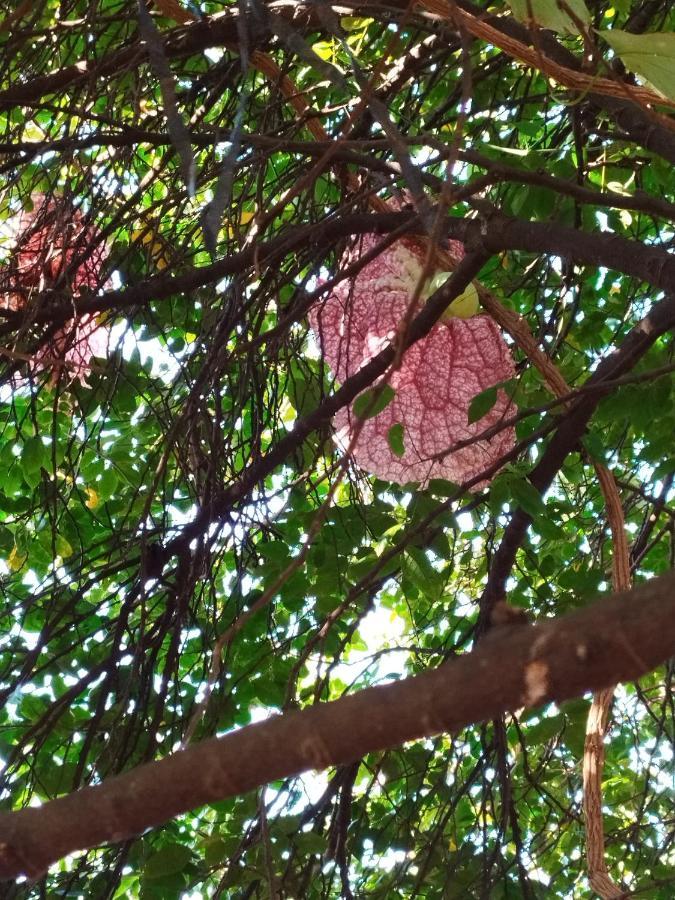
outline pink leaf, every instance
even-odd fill
[[[429,479],[444,479],[461,484],[491,466],[514,446],[516,436],[512,427],[502,429],[490,439],[474,440],[467,446],[448,453],[456,443],[471,440],[512,413],[510,401],[502,390],[498,390],[496,403],[480,421],[469,424],[468,413],[472,399],[486,389],[515,375],[511,354],[495,322],[489,316],[481,315],[468,319],[455,318],[437,323],[427,336],[410,346],[388,382],[396,392],[392,401],[378,415],[365,421],[352,452],[356,462],[366,471],[388,481],[428,483]],[[340,382],[354,374],[393,339],[407,312],[424,263],[423,250],[412,241],[399,240],[364,267],[355,278],[340,283],[324,301],[309,312],[310,323],[318,338],[325,359]],[[349,446],[357,420],[350,406],[339,411],[335,418],[337,440],[344,446]],[[349,262],[376,246],[380,238],[367,234],[349,256]],[[458,262],[463,254],[463,246],[454,241],[450,251]],[[400,454],[400,429],[391,429],[402,425],[403,454]],[[392,449],[391,434],[398,436]]]
[[[86,223],[81,213],[64,201],[38,194],[32,196],[33,210],[19,213],[11,224],[15,242],[12,258],[2,273],[0,301],[5,308],[19,310],[30,304],[38,304],[45,289],[61,287],[77,297],[83,290],[95,290],[100,286],[102,269],[107,255],[105,246],[94,228]],[[95,316],[87,314],[70,320],[37,352],[30,365],[34,374],[50,367],[54,381],[63,373],[84,383],[91,370],[90,361],[92,356],[105,356],[108,349],[109,328],[98,324]]]

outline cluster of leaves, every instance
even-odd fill
[[[355,465],[335,488],[338,453],[327,414],[280,457],[275,450],[337,387],[308,329],[307,315],[327,279],[338,278],[351,233],[368,231],[368,191],[395,198],[421,192],[433,205],[448,184],[461,195],[449,218],[468,220],[484,209],[548,228],[548,252],[503,251],[484,265],[480,280],[523,318],[570,385],[576,389],[660,299],[659,289],[556,243],[556,226],[575,229],[578,251],[603,230],[655,251],[669,249],[675,188],[673,139],[660,111],[645,111],[627,99],[567,91],[533,68],[516,65],[507,52],[405,2],[354,4],[354,15],[339,21],[308,2],[284,27],[262,15],[275,4],[199,3],[204,20],[179,29],[167,0],[150,9],[164,70],[140,49],[138,5],[127,0],[51,0],[22,9],[0,36],[4,91],[0,91],[1,215],[9,222],[34,194],[75,198],[106,242],[109,290],[77,299],[81,313],[105,313],[112,341],[85,383],[50,383],[49,373],[16,382],[17,365],[49,340],[50,316],[63,323],[74,301],[61,293],[33,299],[32,315],[0,319],[4,384],[0,391],[0,554],[3,558],[0,651],[0,809],[9,810],[51,799],[173,751],[187,731],[210,674],[213,646],[232,627],[214,690],[195,740],[439,664],[471,648],[481,592],[505,527],[518,508],[533,519],[508,580],[509,599],[536,619],[564,613],[609,588],[612,547],[592,460],[609,463],[621,489],[635,578],[644,580],[674,565],[672,335],[659,337],[626,377],[599,399],[588,429],[544,496],[527,479],[566,413],[551,400],[538,372],[515,346],[518,457],[475,495],[442,480],[399,486],[368,476]],[[225,800],[122,845],[94,850],[62,862],[37,885],[16,884],[7,896],[176,897],[182,896],[571,897],[585,891],[580,763],[587,701],[581,700],[365,758],[350,768],[272,784],[264,793]],[[605,797],[608,865],[655,899],[672,896],[672,784],[663,772],[673,740],[671,669],[620,689],[607,754]],[[570,11],[587,10],[592,31],[541,19],[560,33],[535,31],[534,45],[580,61],[592,38],[600,74],[632,88],[638,75],[666,93],[675,83],[675,62],[664,80],[625,53],[628,40],[657,39],[659,68],[666,64],[675,18],[668,2],[575,2]],[[254,53],[266,52],[315,112],[299,115],[278,80],[256,69]],[[531,4],[481,4],[525,41]],[[195,176],[191,198],[171,124],[177,115],[188,132]],[[261,609],[254,606],[291,558],[304,560]],[[309,131],[315,114],[338,145],[329,151]],[[221,211],[220,229],[204,228],[209,210]]]

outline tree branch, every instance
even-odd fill
[[[269,719],[197,745],[166,758],[34,808],[0,814],[0,877],[39,876],[55,861],[78,850],[127,839],[187,811],[308,770],[347,764],[369,753],[442,732],[455,732],[470,724],[491,719],[510,711],[563,701],[618,682],[635,680],[668,659],[675,645],[675,575],[674,571],[637,588],[598,602],[569,615],[535,625],[499,628],[474,651],[430,671],[389,685],[370,688],[338,700]]]
[[[663,291],[675,293],[675,258],[666,249],[626,239],[615,234],[587,233],[553,222],[531,222],[495,214],[487,219],[447,218],[444,224],[444,236],[459,240],[470,246],[480,246],[492,253],[511,250],[558,256],[590,265],[605,267],[650,284]],[[190,291],[241,273],[254,264],[268,266],[297,248],[311,244],[318,247],[329,246],[348,236],[369,233],[385,234],[407,226],[409,234],[424,234],[422,226],[415,213],[405,210],[400,212],[370,214],[357,213],[328,218],[321,222],[289,228],[276,237],[223,258],[212,264],[190,269],[178,275],[164,274],[150,277],[131,287],[75,301],[76,314],[127,309]],[[73,299],[68,298],[59,306],[31,312],[30,323],[50,322],[60,324],[73,317]],[[0,325],[0,335],[23,325],[28,313],[2,310],[8,325]]]

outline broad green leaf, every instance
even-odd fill
[[[540,26],[558,32],[570,34],[579,34],[579,28],[570,14],[555,0],[507,0],[515,17],[521,21],[526,22],[532,19]],[[565,0],[566,5],[580,22],[587,27],[590,23],[590,15],[583,0]]]
[[[428,489],[432,494],[442,497],[450,497],[456,494],[458,490],[458,486],[449,481],[441,479],[433,479],[429,482]]]
[[[395,395],[394,389],[387,385],[368,389],[358,396],[354,402],[352,409],[357,418],[368,419],[375,417],[386,408],[393,399]]]
[[[622,60],[628,69],[643,77],[657,90],[671,100],[675,100],[675,32],[635,34],[616,29],[598,31],[598,33]]]
[[[130,896],[135,896],[134,892],[139,880],[138,875],[124,875],[120,881],[120,885],[114,895],[113,900],[127,900]]]
[[[545,743],[560,732],[564,726],[565,721],[562,714],[555,715],[543,718],[539,723],[528,727],[526,734],[526,739],[529,746],[533,746]]]
[[[204,859],[207,866],[214,866],[223,865],[227,860],[228,854],[232,848],[223,838],[216,836],[204,841],[203,845],[204,853]]]
[[[442,589],[441,575],[434,568],[424,551],[415,547],[410,547],[405,553],[403,561],[403,572],[424,595],[436,598]]]
[[[601,463],[606,463],[606,452],[602,440],[596,431],[588,431],[582,439],[582,443],[592,459]]]
[[[112,495],[118,483],[118,479],[115,471],[111,468],[107,468],[102,474],[100,478],[96,483],[96,487],[99,497],[105,499],[109,499]]]

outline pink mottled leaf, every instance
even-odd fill
[[[31,197],[31,209],[26,209],[16,216],[11,224],[15,243],[11,259],[0,274],[0,304],[9,309],[20,310],[31,304],[39,305],[47,289],[59,287],[77,296],[84,290],[95,290],[100,286],[102,269],[106,258],[106,250],[95,229],[86,223],[82,214],[65,201],[36,194]],[[91,370],[90,363],[92,356],[105,356],[108,349],[109,329],[98,323],[95,315],[88,314],[69,320],[35,355],[30,364],[33,374],[49,368],[54,382],[63,373],[84,383]]]
[[[455,317],[439,321],[426,336],[408,348],[388,382],[395,395],[378,414],[359,423],[360,433],[351,454],[362,469],[385,480],[401,483],[414,482],[428,483],[430,479],[443,479],[457,483],[466,482],[497,462],[515,445],[514,429],[508,426],[488,439],[477,439],[483,431],[500,423],[510,412],[511,402],[500,387],[477,421],[471,421],[470,410],[473,399],[514,376],[512,356],[495,322],[485,314],[464,319]],[[424,260],[422,249],[415,242],[401,239],[363,267],[355,278],[339,283],[323,303],[318,304],[309,312],[310,324],[317,335],[323,355],[339,382],[354,374],[394,339],[402,323],[410,313],[411,299],[420,278]],[[344,447],[350,445],[357,421],[353,408],[342,408],[335,417],[336,438]],[[377,236],[365,235],[347,257],[350,263],[379,243]],[[415,314],[429,293],[429,284],[422,290]],[[401,441],[390,439],[397,425],[402,428]],[[461,245],[451,248],[458,262],[462,256]]]

